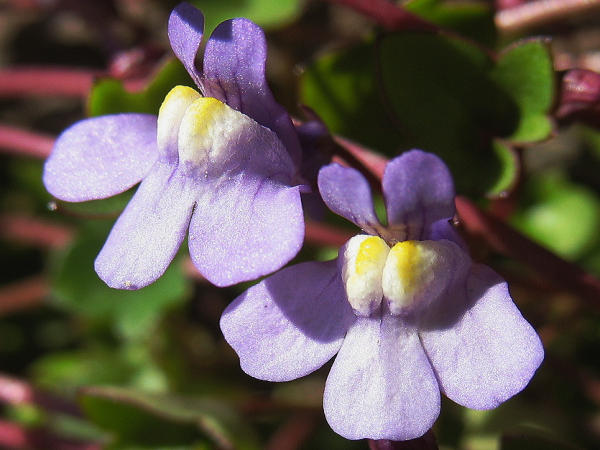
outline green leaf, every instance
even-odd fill
[[[512,148],[501,141],[496,139],[493,143],[493,150],[500,164],[501,171],[494,185],[490,187],[488,192],[493,195],[499,195],[512,189],[517,181],[520,168],[520,162],[518,157]]]
[[[547,115],[552,102],[554,86],[551,60],[545,44],[540,41],[528,41],[507,51],[497,64],[476,45],[454,37],[406,32],[384,36],[376,45],[365,43],[351,49],[321,58],[304,73],[301,88],[303,101],[317,112],[334,133],[339,133],[391,157],[409,148],[418,148],[435,153],[444,159],[453,173],[459,193],[496,194],[511,186],[518,169],[515,158],[495,139],[500,138],[506,142],[540,140],[548,137],[552,127]]]
[[[233,410],[221,402],[203,398],[180,397],[152,394],[115,387],[90,387],[81,391],[81,404],[88,417],[100,426],[117,434],[122,441],[130,441],[139,444],[143,443],[162,444],[179,444],[188,442],[199,437],[199,432],[208,437],[220,447],[245,450],[259,449],[259,445],[252,431],[240,419]]]
[[[220,22],[231,18],[242,17],[248,18],[264,28],[272,28],[285,25],[290,22],[298,16],[302,8],[303,2],[300,0],[197,0],[190,2],[204,13],[205,20],[205,35],[208,36]]]
[[[525,205],[516,213],[512,220],[515,226],[533,239],[566,259],[573,260],[580,258],[598,241],[598,230],[600,226],[600,201],[593,192],[583,186],[572,183],[559,173],[550,173],[532,178],[525,187],[526,194],[529,198]]]
[[[100,226],[90,227],[84,230],[59,260],[52,283],[54,301],[60,306],[68,310],[92,319],[100,319],[109,320],[124,337],[131,338],[141,337],[149,333],[167,310],[183,302],[189,289],[189,282],[184,275],[180,264],[175,260],[160,279],[151,285],[136,291],[117,290],[108,287],[98,277],[94,270],[94,261],[108,234],[108,227],[104,223]]]
[[[513,47],[502,54],[491,74],[493,80],[497,82],[512,99],[518,107],[520,112],[520,119],[516,129],[508,139],[518,142],[529,142],[542,140],[548,137],[552,130],[552,123],[548,117],[548,113],[554,101],[554,75],[552,58],[547,44],[541,40],[530,40]]]
[[[494,11],[491,6],[480,2],[467,2],[449,3],[438,0],[411,0],[403,5],[405,9],[429,21],[442,27],[456,31],[462,35],[476,40],[492,48],[496,39],[496,28],[494,22]]]
[[[397,149],[400,135],[376,92],[375,49],[371,44],[362,44],[345,52],[327,55],[320,59],[303,74],[301,88],[301,95],[303,102],[315,109],[328,126],[331,131],[369,145],[374,148],[389,154]]]
[[[91,384],[126,384],[130,382],[136,370],[124,357],[121,353],[101,348],[92,348],[66,352],[54,353],[37,360],[32,367],[33,379],[37,385],[48,390],[59,391],[64,394],[72,394],[79,387]]]
[[[477,47],[457,39],[417,33],[404,33],[387,37],[380,43],[381,79],[384,91],[402,133],[401,147],[406,149],[415,147],[434,152],[443,158],[453,172],[459,191],[466,192],[488,191],[498,185],[503,172],[500,162],[493,150],[490,136],[501,135],[512,127],[516,111],[510,99],[489,79],[488,74],[493,65],[491,59]]]
[[[140,92],[130,92],[126,91],[121,81],[112,79],[102,79],[95,83],[88,99],[89,116],[95,116],[127,112],[158,114],[159,108],[168,92],[176,85],[185,85],[197,88],[178,59],[172,59],[165,63],[145,89]]]

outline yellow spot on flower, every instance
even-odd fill
[[[360,244],[355,263],[355,273],[358,275],[363,275],[372,271],[380,266],[381,256],[385,257],[390,249],[381,238],[374,236],[370,236],[362,241]]]
[[[424,269],[423,264],[421,248],[415,241],[403,241],[394,245],[390,251],[391,255],[396,259],[396,263],[397,275],[402,284],[405,293],[409,293],[415,290],[416,286],[416,283],[420,277],[418,273]]]

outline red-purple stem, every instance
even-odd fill
[[[439,29],[437,26],[429,22],[393,3],[387,0],[325,0],[331,3],[339,4],[350,8],[372,19],[388,31],[408,30],[421,31],[435,31]]]
[[[493,249],[499,253],[522,262],[544,276],[549,281],[558,286],[569,289],[578,294],[596,308],[600,307],[600,281],[576,265],[565,261],[548,250],[537,244],[510,226],[478,208],[475,204],[465,197],[459,196],[456,199],[456,205],[459,218],[466,231],[471,235],[481,237]]]
[[[525,3],[499,11],[495,17],[496,26],[501,30],[505,32],[517,32],[536,27],[578,15],[588,14],[594,10],[600,9],[600,0],[538,0]]]
[[[6,421],[0,421],[0,447],[12,449],[42,449],[65,450],[99,450],[102,448],[101,444],[71,440],[57,436],[46,430],[42,429],[26,429],[18,424]]]
[[[42,67],[14,67],[0,70],[0,97],[43,96],[59,96],[64,97],[87,98],[95,80],[100,77],[108,76],[108,72],[81,69]],[[141,89],[147,83],[147,79],[132,79],[124,81],[125,89],[133,91]]]
[[[19,155],[30,156],[35,158],[44,159],[50,154],[55,139],[51,136],[26,130],[12,126],[0,125],[0,152],[4,152]]]

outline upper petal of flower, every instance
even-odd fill
[[[43,180],[47,190],[56,197],[62,200],[74,202],[105,198],[125,191],[140,181],[150,169],[157,158],[158,153],[156,140],[157,120],[156,116],[143,114],[118,114],[87,119],[78,122],[63,132],[58,138],[50,156],[45,162]]]
[[[299,140],[290,118],[284,108],[276,102],[268,86],[265,76],[265,66],[267,54],[267,46],[262,29],[247,19],[239,18],[223,22],[216,28],[207,43],[204,56],[204,79],[205,95],[217,98],[232,107],[251,117],[260,124],[274,131],[285,146],[296,166],[299,167],[301,156]]]
[[[302,244],[304,233],[304,223],[299,188],[289,186],[294,168],[290,157],[274,132],[214,98],[201,98],[192,104],[185,113],[179,132],[179,165],[198,186],[197,202],[190,228],[189,248],[192,259],[202,274],[215,284],[222,286],[253,279],[277,270],[295,256]]]
[[[326,263],[318,262],[303,263],[284,269],[249,289],[230,304],[224,312],[220,322],[221,329],[227,341],[239,355],[242,369],[248,374],[256,378],[272,381],[285,381],[299,378],[319,368],[339,350],[346,331],[355,318],[345,298],[344,289],[334,260]]]
[[[200,11],[188,3],[184,2],[174,8],[169,18],[168,27],[168,34],[171,46],[176,56],[182,63],[198,87],[202,89],[202,73],[196,68],[195,61],[196,55],[201,44],[204,27],[204,16]]]
[[[429,228],[435,222],[442,219],[449,219],[455,214],[454,199],[455,194],[452,177],[448,169],[441,159],[434,155],[417,150],[412,150],[401,155],[388,163],[385,170],[382,184],[384,193],[389,225],[393,227],[406,226],[406,236],[400,240],[416,239],[421,240],[428,239]]]
[[[180,174],[175,168],[168,164],[156,163],[149,174],[144,178],[137,191],[115,224],[106,242],[95,261],[96,272],[110,287],[122,289],[139,289],[153,282],[162,275],[172,260],[185,237],[194,203],[196,192],[190,179]]]
[[[407,440],[421,436],[432,426],[439,414],[440,406],[440,393],[433,371],[421,345],[416,330],[385,312],[381,317],[360,318],[351,326],[327,379],[324,396],[324,409],[327,420],[334,431],[348,439],[374,439]]]
[[[522,316],[510,297],[507,285],[495,272],[483,265],[474,265],[466,286],[466,290],[456,292],[454,296],[436,304],[422,322],[419,333],[428,356],[431,361],[443,391],[449,398],[462,405],[476,409],[494,408],[523,389],[528,383],[543,360],[543,347],[534,329]]]
[[[347,168],[335,163],[324,167],[319,171],[318,182],[319,190],[324,201],[333,212],[351,221],[369,234],[376,235],[377,229],[381,226],[374,212],[371,190],[367,181],[360,172],[352,168]]]

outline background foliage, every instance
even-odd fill
[[[440,448],[481,449],[594,448],[600,441],[600,314],[600,177],[600,82],[591,73],[600,71],[599,5],[569,10],[551,17],[541,12],[536,21],[513,20],[510,14],[537,1],[466,1],[414,0],[396,3],[444,31],[429,32],[407,21],[392,26],[376,14],[337,4],[366,4],[360,1],[276,0],[196,0],[191,3],[204,11],[208,33],[224,18],[247,16],[266,29],[269,46],[268,77],[276,96],[296,118],[304,119],[302,105],[310,106],[333,133],[351,140],[335,151],[348,160],[348,151],[371,152],[390,158],[415,146],[438,154],[449,164],[463,200],[476,209],[461,209],[457,222],[476,260],[486,262],[505,277],[523,314],[538,329],[546,348],[546,360],[526,391],[492,411],[471,411],[446,400],[434,431]],[[321,406],[326,368],[293,383],[269,384],[246,377],[217,327],[223,308],[247,286],[217,289],[198,277],[184,250],[158,282],[139,291],[115,291],[105,286],[93,272],[93,260],[131,191],[112,199],[81,204],[56,203],[41,185],[42,162],[58,132],[82,117],[130,111],[154,113],[173,84],[193,84],[168,47],[165,22],[175,1],[147,0],[56,1],[14,0],[0,4],[0,264],[0,447],[56,449],[367,449],[369,443],[346,441],[328,429]],[[348,232],[332,214],[311,214],[305,247],[296,261],[335,257],[335,245]],[[585,100],[571,101],[563,77],[575,68],[591,70],[590,82],[576,92],[590,93]],[[485,215],[484,225],[476,225],[474,211]]]

